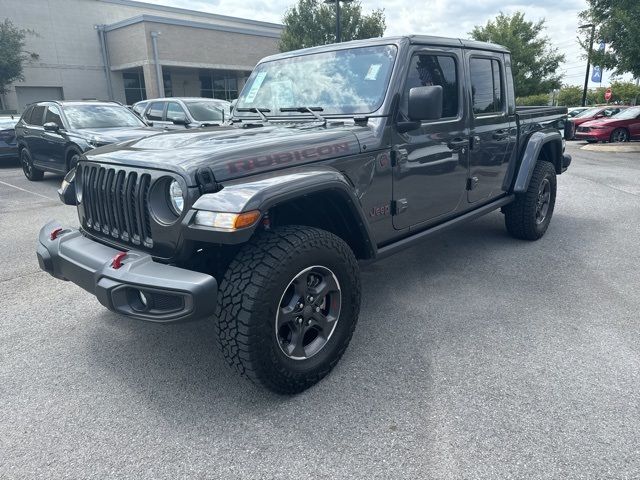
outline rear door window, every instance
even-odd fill
[[[44,112],[46,107],[44,106],[38,105],[33,108],[33,109],[30,116],[29,123],[30,124],[36,126],[42,126],[43,124],[43,120]]]
[[[475,115],[489,114],[503,111],[503,101],[504,97],[501,76],[500,64],[496,59],[482,58],[470,58],[470,75],[472,91],[473,109]]]
[[[146,116],[147,120],[154,121],[163,121],[163,113],[165,102],[153,102],[150,106],[149,110],[147,112]]]
[[[169,102],[168,104],[167,111],[166,115],[167,121],[180,120],[185,120],[187,117],[185,112],[181,106],[176,102]]]

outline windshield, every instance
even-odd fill
[[[75,105],[71,106],[65,106],[64,112],[71,128],[77,129],[90,128],[138,127],[144,127],[144,123],[129,110],[125,107],[118,105]]]
[[[311,107],[322,107],[322,115],[333,114],[362,114],[374,112],[380,107],[384,99],[397,51],[396,47],[391,45],[346,49],[288,58],[262,63],[254,69],[237,102],[234,112],[235,116],[255,116],[256,113],[238,112],[239,109],[250,108],[270,109],[268,116],[291,115],[291,112],[281,112],[280,108]],[[302,115],[310,115],[307,111]]]
[[[582,118],[595,116],[596,114],[602,110],[602,108],[598,107],[594,108],[590,108],[580,113],[573,118]]]
[[[620,119],[634,119],[640,115],[640,107],[636,107],[634,108],[630,108],[621,110],[618,114],[612,116],[611,118]]]
[[[227,106],[225,109],[225,104],[219,102],[205,101],[197,101],[193,102],[185,102],[185,104],[194,119],[200,122],[220,122],[224,121],[224,110],[229,110]]]
[[[576,109],[568,112],[568,116],[571,117],[575,117],[579,115],[581,113],[585,111],[585,109]]]

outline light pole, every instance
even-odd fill
[[[336,43],[340,43],[342,41],[341,36],[341,24],[340,15],[341,10],[340,3],[341,1],[345,3],[353,0],[325,0],[324,4],[331,4],[336,3]]]
[[[582,106],[585,107],[586,105],[586,100],[590,69],[590,65],[594,39],[595,29],[595,24],[586,24],[579,26],[579,29],[587,28],[591,28],[591,31],[589,45],[586,70],[585,79],[582,98]]]

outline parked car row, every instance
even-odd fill
[[[623,106],[611,105],[613,106],[598,106],[587,108],[579,113],[569,120],[566,136],[567,139],[577,139],[576,135],[578,127],[584,123],[600,119],[613,117],[627,107]]]
[[[74,167],[82,154],[94,148],[114,143],[150,136],[160,131],[221,125],[230,117],[230,103],[222,100],[198,98],[170,98],[172,99],[149,100],[136,103],[131,110],[117,102],[92,101],[46,101],[28,105],[19,120],[0,118],[0,157],[19,157],[25,176],[32,181],[42,180],[45,172],[65,174]]]
[[[607,142],[625,142],[636,139],[640,139],[640,107],[631,107],[627,108],[622,108],[619,113],[609,117],[602,117],[598,119],[581,123],[577,128],[575,134],[575,138],[579,140],[585,140],[590,143],[594,143],[600,141]]]

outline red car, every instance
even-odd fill
[[[566,138],[571,139],[577,138],[575,135],[579,126],[584,123],[593,120],[603,118],[608,118],[618,113],[623,109],[628,107],[624,106],[598,106],[596,107],[592,107],[569,119],[570,130]]]
[[[625,142],[634,139],[640,139],[640,106],[623,109],[620,113],[608,118],[603,118],[586,122],[579,126],[575,134],[575,138],[581,140],[585,140],[589,142],[608,141],[613,142]]]

